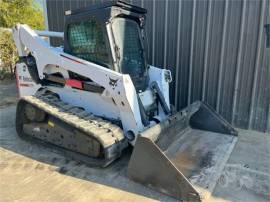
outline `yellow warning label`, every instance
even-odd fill
[[[54,123],[50,120],[48,120],[48,125],[52,127],[54,127]]]

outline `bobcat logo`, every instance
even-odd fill
[[[109,77],[110,81],[109,80],[109,85],[113,87],[113,90],[117,85],[118,79],[116,79],[116,80]]]

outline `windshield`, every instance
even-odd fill
[[[141,42],[140,35],[140,29],[138,25],[135,21],[123,18],[117,18],[113,21],[112,26],[116,47],[118,53],[115,53],[119,56],[118,61],[119,67],[121,72],[125,74],[129,74],[134,79],[142,77],[145,71],[145,65],[143,48]]]
[[[96,20],[93,19],[91,20],[81,22],[77,22],[69,24],[67,33],[69,45],[70,47],[70,52],[74,55],[85,60],[99,64],[103,66],[108,67],[110,66],[109,56],[109,52],[107,48],[106,47],[105,38],[104,34],[102,30],[102,24]]]

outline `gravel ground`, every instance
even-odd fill
[[[131,151],[128,151],[122,158],[105,169],[91,168],[83,164],[65,158],[53,150],[21,140],[17,135],[14,127],[16,96],[16,85],[12,82],[0,83],[0,190],[0,201],[175,201],[175,200],[162,194],[130,181],[126,176],[127,166]],[[212,197],[207,201],[254,201],[263,202],[270,201],[270,134],[240,130],[239,140],[231,156],[226,165],[222,175],[215,189]]]

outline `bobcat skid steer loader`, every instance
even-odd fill
[[[147,63],[146,52],[145,20],[146,10],[121,1],[107,1],[87,8],[66,11],[64,33],[58,33],[46,31],[34,31],[26,25],[19,24],[13,28],[13,34],[20,58],[16,66],[17,77],[20,94],[20,100],[17,105],[16,128],[20,137],[52,147],[56,147],[64,154],[93,166],[105,167],[121,156],[121,154],[130,143],[134,148],[128,167],[128,178],[181,200],[188,201],[200,201],[208,196],[213,190],[223,168],[237,140],[237,131],[209,106],[199,101],[176,113],[172,110],[169,99],[169,84],[172,79],[170,71],[152,66]],[[64,41],[63,47],[52,47],[40,36],[50,36],[63,37]]]

